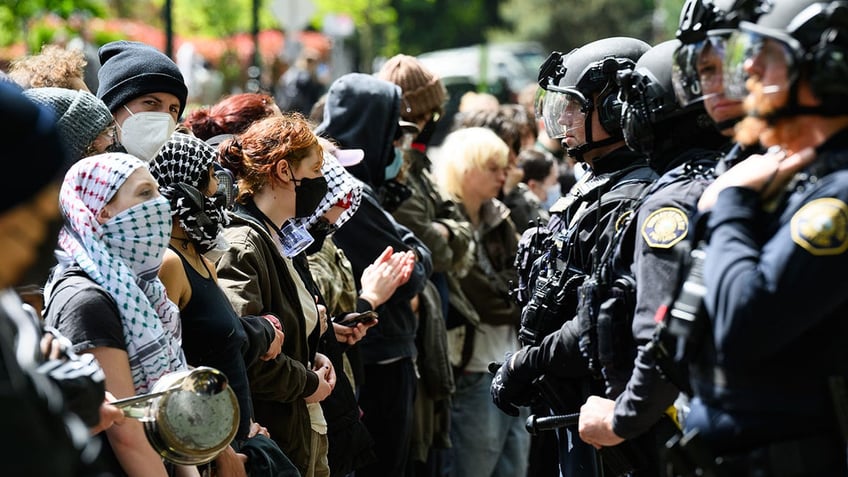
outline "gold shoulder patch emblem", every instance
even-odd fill
[[[687,236],[689,225],[687,214],[678,208],[674,207],[665,207],[652,212],[645,220],[642,226],[641,234],[648,246],[655,248],[667,249],[672,247]]]
[[[614,227],[616,232],[620,231],[621,229],[625,227],[627,223],[629,223],[633,214],[633,209],[625,211],[621,214],[615,222]]]
[[[831,198],[820,198],[812,201],[800,208],[793,216],[790,223],[792,241],[813,255],[820,256],[837,255],[845,252],[848,247],[848,205],[839,199]]]

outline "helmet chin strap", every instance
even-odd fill
[[[585,143],[579,146],[572,148],[567,148],[566,152],[568,156],[573,158],[579,162],[585,162],[583,157],[586,152],[613,144],[623,140],[623,137],[609,137],[600,141],[598,141]]]
[[[584,157],[585,153],[598,148],[607,146],[618,142],[624,139],[623,134],[608,137],[608,138],[598,141],[592,141],[593,136],[592,125],[592,114],[594,110],[594,106],[593,104],[587,113],[584,121],[584,125],[586,133],[587,142],[573,148],[567,148],[566,152],[568,156],[573,158],[579,162],[585,162]]]

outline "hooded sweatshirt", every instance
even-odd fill
[[[365,152],[364,160],[346,169],[363,183],[363,194],[359,209],[333,236],[334,243],[349,257],[358,288],[363,270],[375,260],[389,245],[396,253],[413,249],[417,258],[411,277],[406,283],[397,289],[387,302],[376,309],[380,319],[379,324],[372,328],[359,344],[364,364],[386,363],[401,358],[412,358],[416,356],[415,340],[417,329],[417,320],[409,301],[423,290],[432,271],[431,252],[408,228],[396,222],[392,216],[383,209],[375,192],[384,183],[385,169],[394,157],[393,144],[400,116],[401,88],[394,84],[362,73],[350,73],[339,78],[330,87],[326,101],[323,121],[316,129],[316,133],[336,142],[342,148],[359,148]]]

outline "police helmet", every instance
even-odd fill
[[[639,39],[624,37],[613,37],[592,42],[559,57],[560,65],[542,86],[545,90],[537,99],[536,108],[537,114],[544,119],[546,131],[551,138],[563,138],[567,131],[566,125],[561,123],[564,113],[577,115],[569,123],[571,128],[585,128],[586,144],[567,150],[568,155],[579,158],[588,150],[616,142],[621,139],[620,119],[621,113],[621,103],[618,97],[617,72],[632,68],[641,55],[651,47]],[[597,105],[598,121],[611,138],[596,143],[592,141],[591,116]]]
[[[673,53],[680,45],[680,41],[675,39],[659,43],[641,57],[633,69],[619,73],[620,96],[624,103],[622,113],[622,129],[628,148],[646,155],[650,166],[658,172],[663,172],[672,160],[685,150],[697,147],[714,148],[726,141],[715,128],[705,110],[701,101],[682,106],[677,102],[672,84],[672,73]]]
[[[765,40],[774,40],[781,49],[786,62],[789,81],[785,84],[763,85],[766,91],[775,92],[788,87],[789,96],[786,105],[768,115],[769,118],[802,114],[815,114],[828,116],[841,115],[848,113],[848,34],[848,1],[818,2],[807,0],[782,0],[774,5],[773,9],[761,16],[757,22],[741,22],[737,33],[730,37],[724,68],[724,80],[728,89],[738,97],[746,95],[745,83],[747,75],[743,68],[746,61],[755,57],[763,48]],[[798,81],[802,76],[808,80],[812,91],[822,104],[816,107],[798,105]]]
[[[711,88],[701,82],[721,81],[721,71],[699,71],[698,63],[704,53],[718,56],[716,62],[720,65],[724,58],[726,40],[743,20],[754,21],[765,11],[769,9],[772,0],[686,0],[682,8],[676,38],[682,42],[674,53],[673,74],[673,81],[675,93],[679,102],[684,105],[704,99],[705,88],[714,91],[716,87]],[[719,93],[722,90],[718,84]]]

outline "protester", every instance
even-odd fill
[[[292,219],[311,215],[327,192],[327,183],[323,176],[321,147],[304,118],[299,115],[285,115],[266,118],[253,124],[241,135],[223,142],[219,147],[221,164],[233,172],[238,180],[238,199],[230,222],[225,228],[224,237],[231,246],[215,261],[219,282],[239,316],[275,314],[285,335],[282,353],[272,360],[258,362],[248,368],[256,420],[268,428],[270,435],[305,476],[328,476],[330,471],[327,458],[327,423],[320,404],[332,391],[336,380],[335,368],[328,357],[317,351],[318,341],[326,328],[316,304],[316,297],[309,292],[295,268],[291,258],[303,251],[309,237],[306,231],[292,223]]]
[[[270,319],[259,316],[238,317],[217,283],[214,263],[203,254],[220,253],[227,245],[222,236],[224,224],[228,223],[225,206],[226,198],[219,194],[213,164],[218,155],[213,148],[196,137],[176,132],[150,163],[151,173],[159,184],[161,194],[169,200],[173,214],[172,234],[159,274],[171,300],[179,306],[182,329],[182,346],[191,367],[208,366],[222,371],[228,378],[228,384],[235,392],[239,406],[239,425],[231,445],[214,460],[218,473],[228,469],[259,476],[256,459],[247,458],[245,449],[268,449],[261,463],[270,462],[275,475],[297,475],[297,470],[268,437],[268,432],[254,421],[246,368],[246,363],[272,359],[280,353],[283,340],[283,332],[267,325]]]
[[[4,401],[2,446],[0,452],[6,463],[5,470],[14,475],[75,476],[92,471],[98,452],[97,446],[88,437],[123,421],[123,412],[104,400],[104,374],[95,360],[79,356],[64,346],[67,340],[55,330],[47,330],[39,316],[24,304],[12,288],[19,283],[25,271],[38,257],[39,244],[48,240],[49,224],[59,215],[58,196],[60,181],[71,162],[61,140],[55,118],[51,111],[28,100],[17,87],[4,83],[0,85],[0,115],[8,122],[1,135],[9,144],[5,152],[9,157],[37,156],[38,160],[22,161],[17,167],[22,176],[0,192],[0,333],[0,399]]]
[[[99,50],[101,67],[97,74],[99,83],[97,95],[106,105],[113,115],[118,126],[118,141],[128,153],[147,161],[151,160],[162,145],[170,138],[186,106],[187,90],[183,77],[175,63],[161,52],[145,43],[121,40],[105,44]]]
[[[71,49],[67,49],[59,45],[46,44],[39,53],[22,57],[12,61],[8,70],[9,78],[24,89],[48,87],[53,87],[85,91],[90,91],[83,79],[87,61],[82,51]]]
[[[403,476],[407,471],[412,431],[412,415],[417,379],[415,369],[417,320],[413,305],[417,303],[417,295],[423,290],[431,271],[431,254],[425,245],[407,228],[398,223],[381,205],[378,194],[385,181],[394,178],[403,159],[395,151],[395,141],[401,137],[400,124],[401,91],[398,86],[370,75],[351,73],[338,78],[330,87],[324,112],[324,121],[315,129],[318,134],[334,141],[343,149],[363,149],[365,156],[361,162],[348,167],[348,171],[363,183],[362,201],[359,209],[344,226],[335,233],[334,240],[351,261],[355,277],[362,277],[364,270],[390,247],[394,253],[411,251],[416,257],[411,276],[405,284],[397,288],[387,302],[376,308],[381,320],[358,345],[364,362],[365,376],[360,389],[359,402],[363,412],[363,420],[374,438],[378,461],[357,471],[360,477],[376,475]]]
[[[60,205],[65,224],[59,235],[59,263],[45,287],[45,320],[71,340],[75,353],[92,353],[102,367],[106,377],[106,389],[118,399],[149,392],[157,381],[167,373],[186,369],[185,357],[180,345],[179,309],[168,299],[163,285],[156,275],[166,248],[171,228],[170,208],[166,199],[162,198],[145,162],[127,154],[109,153],[89,157],[76,163],[67,173],[60,194]],[[168,474],[161,458],[148,443],[141,421],[127,420],[124,424],[107,429],[104,451],[115,453],[109,471],[136,475]]]
[[[272,97],[258,93],[240,93],[225,97],[212,106],[196,109],[185,119],[184,123],[191,131],[197,137],[216,147],[224,140],[243,132],[253,123],[268,116],[282,115]]]
[[[519,237],[506,206],[496,199],[506,179],[509,156],[509,147],[490,128],[461,128],[449,134],[443,143],[439,154],[445,155],[436,167],[436,181],[447,195],[459,204],[460,211],[473,227],[476,250],[475,263],[467,275],[459,280],[462,288],[480,318],[478,326],[465,325],[466,334],[458,362],[451,363],[457,368],[456,389],[452,399],[451,438],[454,449],[451,458],[453,476],[526,476],[530,437],[524,429],[524,419],[503,414],[491,402],[489,390],[492,384],[492,375],[488,370],[489,362],[498,360],[519,348],[517,332],[521,310],[510,297],[510,283],[515,280],[514,258]]]

